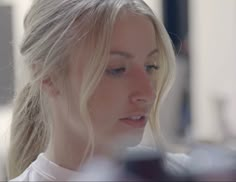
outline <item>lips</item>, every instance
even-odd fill
[[[147,117],[144,115],[133,115],[135,116],[130,116],[125,118],[121,118],[120,121],[125,124],[135,128],[144,128],[147,122]]]

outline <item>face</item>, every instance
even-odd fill
[[[89,102],[89,110],[94,128],[96,137],[99,138],[114,140],[118,140],[129,135],[131,140],[128,145],[138,144],[140,141],[143,134],[144,128],[148,120],[148,116],[155,99],[155,92],[154,75],[156,75],[159,69],[159,65],[156,61],[158,54],[154,29],[153,25],[148,18],[142,16],[130,14],[120,16],[115,24],[111,45],[109,62],[102,78]],[[80,83],[80,78],[79,73],[81,73],[82,66],[78,67],[73,67],[70,76],[73,85],[79,85],[75,83]]]

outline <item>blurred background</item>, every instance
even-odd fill
[[[147,0],[146,1],[165,25],[172,39],[175,49],[177,57],[176,64],[177,68],[176,79],[172,89],[163,106],[161,113],[161,128],[163,136],[170,145],[170,150],[177,151],[186,145],[194,143],[220,144],[231,148],[235,148],[236,130],[236,54],[235,46],[236,38],[236,0]],[[32,0],[0,0],[0,141],[1,139],[0,151],[4,152],[8,139],[9,123],[10,125],[12,108],[11,102],[15,91],[19,90],[27,78],[27,73],[21,71],[22,66],[21,59],[18,48],[23,32],[23,17]]]

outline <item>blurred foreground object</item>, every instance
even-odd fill
[[[115,181],[141,181],[145,180],[152,181],[195,181],[195,182],[202,181],[236,181],[236,157],[235,152],[231,150],[218,147],[201,146],[193,150],[190,155],[189,160],[185,167],[179,164],[172,161],[172,166],[179,167],[179,173],[175,173],[167,164],[169,159],[164,153],[158,152],[140,152],[130,153],[121,159],[117,161],[111,161],[104,158],[97,158],[89,162],[82,171],[82,175],[79,180],[92,180]]]

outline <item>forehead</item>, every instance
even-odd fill
[[[149,17],[143,15],[135,14],[131,12],[121,12],[114,23],[112,35],[109,49],[112,51],[115,50],[125,50],[132,54],[137,52],[141,53],[148,52],[157,48],[156,33],[152,22]],[[74,54],[71,54],[72,60],[76,60],[77,64],[79,64],[82,68],[91,55],[91,50],[94,48],[91,48],[90,40],[85,39],[80,45],[76,46]]]
[[[137,47],[139,44],[141,49],[141,47],[156,47],[156,34],[153,23],[151,21],[147,16],[135,14],[133,13],[125,13],[120,15],[117,19],[115,23],[113,32],[112,37],[112,47],[115,48],[123,47],[124,48],[129,48],[129,46],[137,45],[134,47]]]

